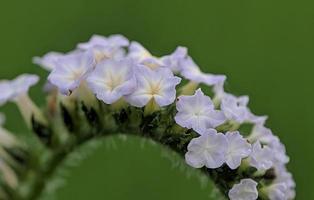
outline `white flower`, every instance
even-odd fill
[[[226,136],[221,133],[219,133],[214,129],[203,130],[200,137],[192,139],[187,147],[188,151],[185,155],[185,159],[187,164],[195,168],[200,168],[204,166],[208,168],[217,168],[223,165],[225,161],[225,154],[227,143]]]
[[[233,95],[229,94],[225,94],[221,102],[221,109],[225,115],[228,120],[237,122],[238,123],[242,123],[246,120],[247,114],[247,109],[248,97],[246,96],[237,97]]]
[[[10,100],[14,93],[14,92],[11,88],[10,83],[7,81],[1,81],[0,84],[0,92],[1,90],[0,97],[0,106],[4,104],[8,101]]]
[[[33,117],[37,120],[43,123],[47,122],[46,121],[38,107],[37,107],[28,96],[28,92],[31,86],[35,85],[39,80],[39,77],[35,75],[27,74],[23,74],[11,81],[2,81],[0,84],[0,88],[5,89],[0,95],[0,103],[5,103],[8,101],[14,101],[17,105],[26,122],[30,127],[31,123],[31,118]]]
[[[57,86],[62,94],[68,95],[72,93],[75,89],[79,87],[81,83],[93,69],[95,64],[95,61],[91,52],[87,51],[88,52],[84,52],[68,55],[61,58],[57,60],[57,67],[49,75],[48,79],[53,85]]]
[[[177,47],[175,51],[171,54],[166,56],[163,56],[161,59],[161,61],[163,65],[164,66],[171,69],[174,73],[177,73],[181,71],[182,69],[181,61],[182,62],[186,59],[187,55],[187,48],[185,47],[179,47],[181,46]]]
[[[237,131],[235,132],[228,132],[227,131],[226,136],[228,143],[226,155],[226,163],[231,169],[235,169],[240,166],[241,162],[242,159],[249,156],[251,152],[251,145],[247,142],[246,138],[245,140],[241,134]]]
[[[30,87],[34,85],[39,81],[39,77],[36,75],[27,74],[23,74],[13,79],[15,80],[9,81],[5,80],[0,82],[0,92],[1,90],[0,97],[0,105],[5,103],[8,101],[14,101],[19,97],[27,94]]]
[[[263,144],[266,145],[272,150],[273,154],[273,162],[277,163],[281,163],[284,164],[289,162],[289,158],[286,154],[286,151],[284,146],[280,141],[280,140],[277,136],[273,135],[272,131],[264,126],[265,125],[257,124],[256,124],[253,129],[252,132],[249,137],[248,136],[249,141],[253,142],[258,141]]]
[[[125,51],[122,47],[126,47],[130,44],[129,43],[128,39],[121,35],[112,35],[108,37],[106,37],[98,35],[95,35],[91,37],[91,38],[88,42],[84,43],[80,43],[78,44],[78,48],[82,50],[88,50],[92,51],[97,62],[99,62],[104,59],[109,58],[121,58],[125,55]]]
[[[180,83],[181,79],[173,75],[173,74],[169,69],[165,68],[158,68],[153,70],[145,66],[139,66],[135,68],[135,74],[137,85],[135,91],[131,94],[125,97],[127,101],[132,105],[136,107],[142,107],[146,105],[150,100],[154,100],[159,106],[166,106],[174,102],[176,95],[176,86]]]
[[[118,61],[110,59],[112,60],[105,60],[97,64],[96,69],[88,76],[87,81],[88,85],[95,94],[96,94],[97,98],[103,101],[108,104],[114,103],[122,97],[126,95],[130,94],[135,90],[136,83],[133,71],[134,68],[133,63],[128,60],[124,60]]]
[[[256,200],[258,197],[257,185],[258,185],[254,180],[250,179],[242,179],[239,184],[235,184],[229,192],[228,195],[230,199],[231,200]]]
[[[259,141],[258,141],[254,143],[252,147],[252,151],[249,157],[249,161],[250,165],[254,167],[258,170],[266,170],[270,169],[273,165],[273,156],[274,152],[267,146],[262,146]]]
[[[276,184],[271,184],[269,187],[268,185],[266,190],[268,194],[268,198],[271,200],[288,200],[287,191],[288,189],[285,183],[274,183]]]
[[[192,128],[197,131],[198,130],[210,128],[214,128],[224,123],[225,122],[225,118],[222,112],[214,109],[214,105],[210,98],[210,97],[203,95],[205,94],[199,88],[194,95],[190,96],[179,96],[176,106],[178,112],[175,117],[176,123],[183,127],[188,128]]]
[[[57,60],[62,57],[64,56],[64,54],[57,52],[50,52],[41,57],[34,57],[33,59],[33,63],[38,65],[49,71],[51,71],[55,68],[57,64]]]
[[[183,61],[181,62],[182,72],[181,70],[181,75],[185,78],[193,82],[198,83],[203,83],[209,86],[212,86],[225,81],[226,80],[226,76],[224,75],[215,75],[201,72],[200,68],[198,67],[192,59],[190,56]]]
[[[282,183],[286,185],[287,188],[285,192],[287,199],[294,199],[295,197],[295,187],[296,185],[294,181],[291,173],[287,171],[287,170],[285,166],[284,164],[275,165],[276,180],[275,178],[274,183],[278,184]]]
[[[129,47],[128,58],[130,58],[141,64],[142,64],[151,68],[154,69],[158,67],[162,66],[162,63],[159,58],[158,58],[154,56],[144,47],[139,43],[135,41],[132,41]]]

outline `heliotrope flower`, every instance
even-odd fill
[[[274,152],[267,146],[262,146],[259,141],[256,141],[252,146],[252,151],[249,157],[249,161],[250,165],[254,167],[258,170],[266,170],[270,169],[273,165],[273,156]]]
[[[258,185],[254,180],[250,179],[242,179],[239,184],[235,184],[229,192],[228,195],[230,199],[231,200],[256,200],[258,197],[257,185]]]
[[[282,163],[284,164],[289,162],[289,158],[286,154],[286,151],[284,146],[280,141],[280,140],[277,136],[273,135],[272,131],[268,128],[267,129],[264,125],[258,124],[256,125],[255,125],[252,131],[252,132],[248,138],[251,142],[259,141],[261,143],[265,145],[270,148],[273,152],[273,162]]]
[[[201,89],[198,89],[193,96],[180,96],[177,101],[176,106],[178,112],[175,117],[176,123],[183,127],[196,130],[200,130],[210,128],[214,128],[220,125],[225,122],[225,117],[221,111],[215,110],[214,105],[210,98],[210,97],[204,95]]]
[[[187,49],[188,48],[179,46],[176,49],[172,54],[164,56],[161,59],[161,61],[163,65],[164,66],[171,69],[174,73],[177,73],[181,71],[182,70],[182,66],[181,64],[187,57]]]
[[[128,55],[127,57],[132,59],[137,62],[153,69],[162,66],[162,63],[159,58],[158,58],[154,56],[144,47],[139,43],[135,41],[133,41],[130,43]]]
[[[223,98],[222,97],[221,106],[220,104],[221,109],[228,120],[234,121],[238,123],[242,123],[246,120],[247,114],[247,109],[248,97],[246,96],[236,97],[233,95],[229,94],[225,94]]]
[[[125,59],[119,61],[110,59],[112,60],[106,60],[98,63],[94,71],[88,76],[87,81],[88,85],[92,91],[96,94],[97,98],[103,101],[108,104],[114,103],[122,97],[131,94],[134,90],[136,86],[136,82],[135,77],[133,72],[134,68],[134,64],[129,60]]]
[[[235,169],[239,167],[242,159],[247,157],[250,155],[251,151],[251,145],[246,141],[248,140],[244,139],[242,135],[237,131],[233,132],[228,132],[227,131],[226,136],[228,143],[226,155],[226,163],[231,169]]]
[[[30,126],[32,117],[37,118],[35,119],[39,121],[42,123],[46,123],[46,121],[41,112],[39,109],[28,96],[28,92],[31,86],[35,85],[39,80],[39,77],[36,75],[27,74],[23,74],[11,81],[2,81],[0,85],[0,88],[4,87],[5,91],[4,89],[2,93],[0,93],[0,100],[2,104],[7,102],[8,101],[12,101],[16,103],[19,108],[19,109],[27,124]]]
[[[227,143],[227,140],[224,134],[218,132],[214,129],[209,129],[205,130],[202,130],[199,137],[192,139],[187,147],[188,151],[185,155],[185,159],[187,164],[195,168],[200,168],[204,166],[208,168],[217,168],[223,165],[225,161],[225,155]]]
[[[190,56],[183,61],[181,61],[181,75],[185,78],[195,83],[201,83],[205,84],[209,86],[212,86],[225,81],[226,80],[226,76],[224,75],[215,75],[207,73],[203,73],[200,69],[195,63]]]
[[[68,95],[72,93],[75,89],[79,87],[81,83],[94,68],[95,62],[92,52],[89,51],[68,55],[58,59],[57,63],[57,67],[49,74],[48,79],[51,83],[57,87],[62,94]]]
[[[139,66],[135,68],[135,75],[137,84],[135,90],[132,94],[125,96],[125,99],[132,105],[136,107],[144,107],[148,102],[153,101],[161,107],[166,106],[174,102],[176,95],[176,86],[180,83],[181,79],[173,75],[173,74],[169,69],[165,68],[158,68],[153,70],[145,66]]]
[[[120,58],[124,57],[125,53],[125,51],[123,48],[128,46],[129,44],[129,40],[123,36],[118,34],[114,35],[112,35],[108,37],[106,37],[98,35],[93,35],[89,41],[85,43],[79,43],[78,45],[78,49],[85,50],[89,50],[93,52],[95,57],[96,61],[99,62],[104,59],[109,58]]]
[[[38,65],[49,71],[51,71],[55,68],[57,64],[57,60],[65,55],[63,53],[55,52],[50,52],[41,57],[34,57],[33,59],[33,63]]]
[[[295,193],[295,185],[296,187],[295,181],[294,181],[291,173],[287,171],[286,166],[282,164],[278,164],[274,166],[275,170],[276,177],[273,183],[280,184],[285,184],[286,188],[285,193],[287,199],[294,199],[296,194]]]
[[[0,114],[0,146],[9,147],[17,145],[18,143],[16,139],[13,134],[9,132],[9,131],[2,127],[4,125],[5,119],[5,115],[1,113]]]

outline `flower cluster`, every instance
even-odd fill
[[[184,145],[177,145],[173,148],[184,153],[187,164],[194,168],[202,168],[210,174],[214,174],[226,169],[232,177],[228,177],[229,183],[223,187],[231,200],[254,200],[258,198],[274,200],[285,200],[294,199],[294,192],[295,184],[290,174],[285,167],[289,160],[284,146],[276,136],[265,125],[267,117],[254,115],[248,107],[249,97],[245,96],[238,97],[224,90],[226,75],[217,75],[209,73],[203,73],[190,56],[186,47],[178,47],[171,55],[159,56],[154,56],[138,42],[130,41],[122,35],[114,35],[107,37],[95,35],[87,42],[78,44],[76,49],[67,53],[51,52],[41,57],[34,57],[33,62],[48,70],[49,74],[47,81],[50,86],[50,95],[55,97],[53,102],[59,102],[62,106],[61,113],[66,116],[65,122],[68,128],[71,124],[71,118],[76,109],[71,109],[71,102],[82,102],[87,107],[84,111],[91,109],[88,114],[89,120],[93,119],[93,110],[97,113],[101,106],[109,106],[115,116],[119,116],[120,123],[127,121],[135,127],[134,116],[138,117],[130,112],[135,110],[143,111],[139,130],[147,130],[147,127],[159,127],[158,131],[165,130],[158,136],[154,135],[150,137],[171,145],[169,137],[179,137]],[[44,114],[30,99],[27,93],[30,87],[38,82],[38,76],[26,74],[18,77],[12,81],[0,81],[0,105],[10,101],[16,102],[28,125],[38,132],[39,138],[50,137],[49,131],[40,131],[45,127],[49,127],[49,120],[53,115]],[[0,145],[14,144],[16,140],[1,128],[0,133]],[[209,87],[213,92],[213,96],[206,96],[200,87]],[[170,125],[163,129],[163,120],[170,116]],[[246,125],[251,125],[251,129],[248,133],[241,129]],[[145,124],[150,115],[153,119],[150,125]],[[16,178],[9,180],[12,185],[16,185]],[[4,169],[0,156],[0,171]],[[218,186],[223,181],[215,180]],[[55,105],[54,103],[48,105],[49,109]],[[164,117],[160,117],[163,113],[167,113]],[[161,124],[152,125],[156,121]],[[188,82],[180,81],[185,78]],[[173,109],[175,114],[170,115]],[[175,129],[176,135],[172,135]],[[111,120],[106,119],[106,123]]]

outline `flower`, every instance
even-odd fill
[[[287,188],[286,184],[282,183],[274,183],[276,184],[271,184],[271,185],[266,187],[267,195],[268,193],[268,198],[271,200],[288,200],[288,198],[286,194],[288,188]]]
[[[24,119],[29,127],[31,126],[31,121],[32,117],[33,117],[40,122],[44,124],[46,123],[46,121],[41,112],[39,109],[28,96],[28,92],[31,86],[35,85],[39,80],[39,78],[37,75],[27,74],[23,74],[11,81],[2,81],[0,85],[0,88],[4,89],[2,93],[0,95],[0,101],[2,104],[7,102],[8,101],[12,101],[16,103]]]
[[[62,57],[64,56],[64,54],[57,52],[50,52],[41,57],[34,57],[33,59],[33,63],[38,65],[49,71],[51,71],[55,68],[57,64],[57,60]]]
[[[253,128],[252,132],[248,138],[249,141],[253,142],[258,141],[271,149],[273,153],[273,162],[286,164],[287,163],[289,162],[289,158],[286,154],[285,146],[281,143],[279,138],[273,134],[271,130],[260,124],[256,124]]]
[[[185,155],[185,159],[187,164],[195,168],[200,168],[204,166],[208,167],[213,169],[222,166],[225,161],[225,155],[227,143],[226,136],[221,133],[217,133],[216,129],[208,129],[202,131],[201,136],[198,137],[191,140],[187,148],[188,152]]]
[[[237,122],[238,123],[242,123],[246,120],[247,114],[247,109],[248,97],[246,96],[237,97],[233,95],[229,94],[225,94],[221,102],[221,109],[225,115],[228,120]]]
[[[125,55],[125,51],[122,47],[126,47],[130,44],[129,43],[128,39],[121,35],[116,34],[118,35],[112,35],[108,37],[101,36],[99,35],[93,35],[89,41],[85,43],[80,43],[77,45],[78,49],[85,50],[91,50],[93,53],[97,62],[99,62],[104,59],[107,58],[121,58]]]
[[[81,83],[94,68],[95,61],[91,52],[87,51],[88,52],[84,52],[68,55],[58,59],[57,63],[57,67],[49,74],[48,79],[52,84],[59,88],[61,93],[67,95],[71,94],[75,89],[79,87]]]
[[[262,146],[259,141],[258,141],[254,143],[252,147],[252,151],[249,157],[249,161],[250,165],[254,167],[258,170],[266,170],[270,169],[273,165],[273,156],[274,152],[267,146]]]
[[[115,34],[108,37],[106,37],[99,35],[93,35],[88,42],[82,43],[80,43],[77,45],[79,49],[82,49],[87,50],[96,46],[108,46],[121,47],[125,47],[129,45],[129,43],[128,39],[124,37],[125,36],[119,34]]]
[[[225,122],[225,118],[222,112],[214,109],[214,105],[210,98],[210,97],[204,95],[201,89],[198,89],[193,96],[180,96],[177,101],[176,106],[178,112],[175,117],[176,123],[183,127],[188,128],[193,128],[195,131],[210,128],[214,128],[220,125]]]
[[[296,185],[294,181],[291,173],[287,171],[286,166],[282,164],[278,164],[274,166],[275,170],[276,178],[273,183],[276,184],[285,184],[286,186],[285,194],[287,199],[294,199],[295,197],[295,187]]]
[[[118,100],[123,96],[130,94],[134,91],[136,84],[135,77],[133,72],[134,64],[128,60],[124,60],[118,61],[110,59],[109,60],[105,60],[97,64],[95,70],[88,76],[87,81],[88,85],[91,89],[96,95],[98,99],[103,101],[108,104],[114,103]]]
[[[231,169],[235,169],[240,166],[241,162],[242,159],[249,156],[251,152],[251,145],[247,142],[246,138],[245,140],[241,134],[237,131],[233,132],[227,132],[226,134],[226,138],[228,142],[227,150],[226,155],[226,163]]]
[[[135,41],[132,41],[129,47],[128,57],[127,55],[127,57],[132,59],[139,63],[151,68],[154,69],[158,67],[162,66],[160,59],[154,56],[144,47],[139,43]]]
[[[257,185],[258,185],[254,180],[250,179],[242,179],[239,184],[235,184],[229,192],[228,195],[230,199],[231,200],[256,200],[258,197]]]
[[[132,105],[136,107],[141,107],[145,106],[148,102],[152,100],[160,106],[166,106],[174,102],[176,95],[176,86],[180,83],[181,79],[173,75],[173,74],[169,69],[165,68],[158,68],[154,70],[142,65],[135,68],[135,75],[137,83],[136,89],[132,94],[125,96],[126,100]]]
[[[224,75],[215,75],[201,72],[200,68],[198,67],[192,59],[193,58],[189,57],[183,61],[180,62],[181,64],[182,69],[181,74],[183,77],[193,82],[198,83],[203,83],[209,86],[212,86],[225,81],[226,80],[226,76]]]
[[[171,69],[174,73],[177,73],[181,71],[182,70],[181,63],[182,62],[186,59],[187,55],[187,49],[188,48],[179,46],[180,47],[177,47],[175,51],[171,54],[166,56],[163,56],[161,59],[161,61],[163,65],[164,66]]]
[[[39,81],[39,77],[37,75],[27,74],[22,74],[11,81],[5,80],[0,82],[0,92],[1,90],[0,99],[0,105],[5,103],[8,101],[14,101],[18,99],[19,97],[24,95],[28,93],[29,88],[34,85]]]

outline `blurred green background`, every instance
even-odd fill
[[[29,1],[12,0],[0,2],[0,78],[12,78],[23,72],[38,73],[44,78],[46,74],[43,70],[31,63],[32,57],[52,50],[59,51],[70,51],[78,42],[88,40],[92,34],[104,34],[121,33],[133,40],[138,40],[158,56],[169,53],[178,45],[188,46],[191,54],[205,72],[224,73],[228,75],[228,88],[236,94],[248,94],[251,98],[250,106],[258,114],[268,114],[270,118],[267,125],[279,136],[286,145],[291,159],[289,168],[294,174],[297,184],[297,199],[314,199],[313,181],[314,177],[314,147],[313,142],[314,108],[314,77],[314,3],[310,0],[215,0],[194,1],[166,0],[140,0],[136,1],[128,0],[79,0]],[[58,190],[57,197],[62,200],[73,199],[115,199],[119,200],[134,199],[166,200],[177,199],[206,199],[209,194],[200,184],[197,178],[186,178],[185,174],[176,168],[171,167],[171,162],[161,156],[160,149],[147,143],[143,149],[139,140],[133,139],[126,143],[120,142],[116,144],[117,148],[107,148],[105,144],[70,173],[67,186]],[[8,114],[8,128],[17,132],[23,132],[25,128],[13,104],[0,109]],[[31,91],[34,98],[40,105],[44,102],[40,86]]]

